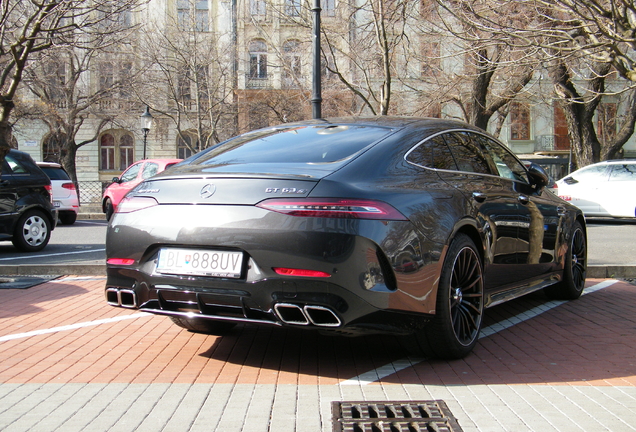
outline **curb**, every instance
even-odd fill
[[[49,275],[53,274],[58,275],[76,275],[81,276],[86,275],[97,276],[95,275],[106,276],[106,263],[100,263],[98,264],[74,264],[52,265],[0,265],[0,275],[17,275],[21,276],[34,275]]]

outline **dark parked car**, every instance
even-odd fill
[[[508,149],[479,129],[458,122],[435,119],[377,117],[369,119],[314,120],[268,128],[241,135],[191,157],[169,171],[140,184],[123,199],[107,229],[107,300],[110,304],[170,316],[177,325],[197,332],[222,333],[237,323],[303,327],[350,335],[376,333],[397,334],[412,351],[446,359],[466,356],[477,342],[485,308],[540,289],[555,298],[572,299],[580,297],[586,278],[586,227],[581,211],[543,189],[548,180],[544,171],[533,163],[528,169]]]
[[[36,164],[28,154],[15,150],[10,150],[2,163],[0,181],[0,240],[11,240],[15,247],[23,251],[38,251],[44,248],[49,242],[51,231],[55,228],[57,220],[57,211],[53,205],[51,181],[47,176]]]

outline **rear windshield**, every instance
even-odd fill
[[[386,136],[391,130],[387,128],[349,125],[311,125],[307,126],[271,129],[245,134],[220,144],[212,148],[195,158],[192,163],[212,166],[240,164],[263,163],[290,163],[325,164],[346,161],[371,144]]]
[[[68,180],[70,179],[68,175],[64,170],[60,168],[48,167],[41,167],[41,168],[46,174],[49,178],[51,180]]]

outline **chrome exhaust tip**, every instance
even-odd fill
[[[130,289],[120,289],[111,287],[106,289],[106,299],[108,304],[112,306],[128,308],[137,308],[137,300],[135,291]]]
[[[114,288],[107,288],[106,291],[106,299],[108,304],[112,306],[120,306],[120,302],[118,293],[118,289]]]
[[[136,294],[134,290],[124,289],[119,290],[119,302],[122,307],[127,308],[137,308],[136,301]]]
[[[313,325],[323,327],[339,327],[342,323],[339,317],[330,309],[326,307],[313,305],[306,305],[304,308],[305,315],[306,315]]]
[[[300,306],[294,304],[284,303],[278,303],[274,305],[274,309],[277,315],[282,322],[286,324],[301,325],[308,325],[310,324],[309,320]]]

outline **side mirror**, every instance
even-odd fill
[[[575,184],[579,183],[578,180],[577,180],[572,177],[568,177],[564,179],[564,182],[569,185]]]
[[[532,162],[528,167],[528,175],[530,183],[534,187],[539,191],[549,184],[549,177],[543,168],[536,163]]]
[[[121,181],[119,177],[113,177],[112,182],[115,183],[120,183]]]

